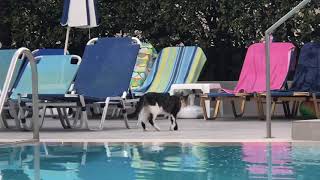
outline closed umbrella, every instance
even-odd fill
[[[82,28],[90,28],[97,27],[99,23],[96,6],[95,0],[65,0],[64,3],[63,14],[61,20],[61,25],[63,26],[67,26],[66,40],[65,41],[64,53],[68,52],[67,51],[69,36],[70,31],[71,27]]]

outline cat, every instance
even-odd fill
[[[177,119],[177,115],[181,108],[181,99],[180,97],[176,95],[172,95],[172,96],[168,93],[161,93],[149,92],[142,96],[137,104],[137,106],[134,114],[138,114],[138,124],[141,123],[141,125],[144,131],[146,131],[146,125],[147,121],[158,131],[160,131],[160,129],[155,123],[155,121],[158,115],[162,114],[163,115],[167,115],[171,122],[170,130],[175,131],[179,130],[178,129]]]

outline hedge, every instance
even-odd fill
[[[97,2],[101,18],[101,23],[99,27],[91,29],[90,36],[94,37],[124,35],[137,36],[143,40],[150,42],[159,50],[166,46],[175,45],[182,42],[186,45],[197,45],[203,48],[207,54],[218,53],[218,56],[224,56],[216,49],[223,49],[226,54],[237,51],[241,52],[252,43],[260,41],[264,35],[264,31],[293,7],[298,4],[301,0],[262,0],[258,1],[246,0],[160,0],[101,0]],[[33,49],[45,47],[63,48],[66,29],[61,26],[59,22],[62,12],[63,0],[31,0],[27,1],[15,0],[0,0],[0,41],[5,48],[13,48],[23,46]],[[299,46],[306,42],[319,40],[320,20],[320,10],[318,1],[313,1],[308,6],[278,29],[274,34],[275,39],[279,41],[290,41]],[[243,59],[243,55],[232,61],[228,71],[231,74],[212,73],[213,69],[207,67],[228,65],[225,59],[214,59],[214,55],[211,55],[203,74],[201,79],[208,80],[228,80],[237,79]],[[88,29],[72,29],[70,40],[70,51],[81,55],[85,44],[88,39]]]

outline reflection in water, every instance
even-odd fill
[[[288,166],[292,161],[290,151],[291,153],[291,147],[289,143],[275,143],[271,146],[265,143],[242,143],[243,157],[243,161],[247,162],[247,169],[251,178],[268,178],[267,175],[271,175],[273,179],[277,178],[280,179],[284,177],[293,179],[293,166]],[[272,167],[268,168],[268,164],[272,164]]]
[[[320,178],[320,146],[311,145],[293,145],[289,143],[273,143],[272,145],[264,143],[245,143],[234,145],[221,145],[199,144],[195,145],[187,144],[129,144],[125,143],[111,144],[98,144],[76,143],[56,144],[44,144],[31,146],[27,146],[0,148],[0,180],[57,180],[55,179],[88,180],[104,179],[113,180],[131,180],[135,179],[142,180],[178,179],[191,180],[213,179],[224,180],[271,179],[306,179],[311,180]]]

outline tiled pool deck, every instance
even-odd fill
[[[152,142],[156,141],[169,142],[232,142],[255,141],[291,141],[291,134],[292,120],[283,120],[276,119],[272,120],[272,135],[275,137],[271,139],[265,139],[266,131],[265,121],[248,118],[239,119],[227,118],[206,121],[202,119],[178,119],[179,131],[169,131],[170,122],[167,120],[157,120],[157,124],[161,129],[160,133],[156,131],[151,127],[149,127],[149,131],[143,132],[141,128],[136,125],[136,120],[130,120],[131,129],[126,129],[122,120],[106,120],[104,131],[92,131],[80,129],[75,129],[67,130],[63,129],[57,119],[50,119],[46,121],[40,132],[41,141],[54,141],[77,142],[81,142],[85,141],[90,142],[100,142],[104,141],[115,142]],[[24,132],[16,130],[0,130],[0,142],[5,142],[16,141],[25,139],[29,139],[33,136],[31,132]],[[94,124],[99,122],[91,119],[90,123]]]

